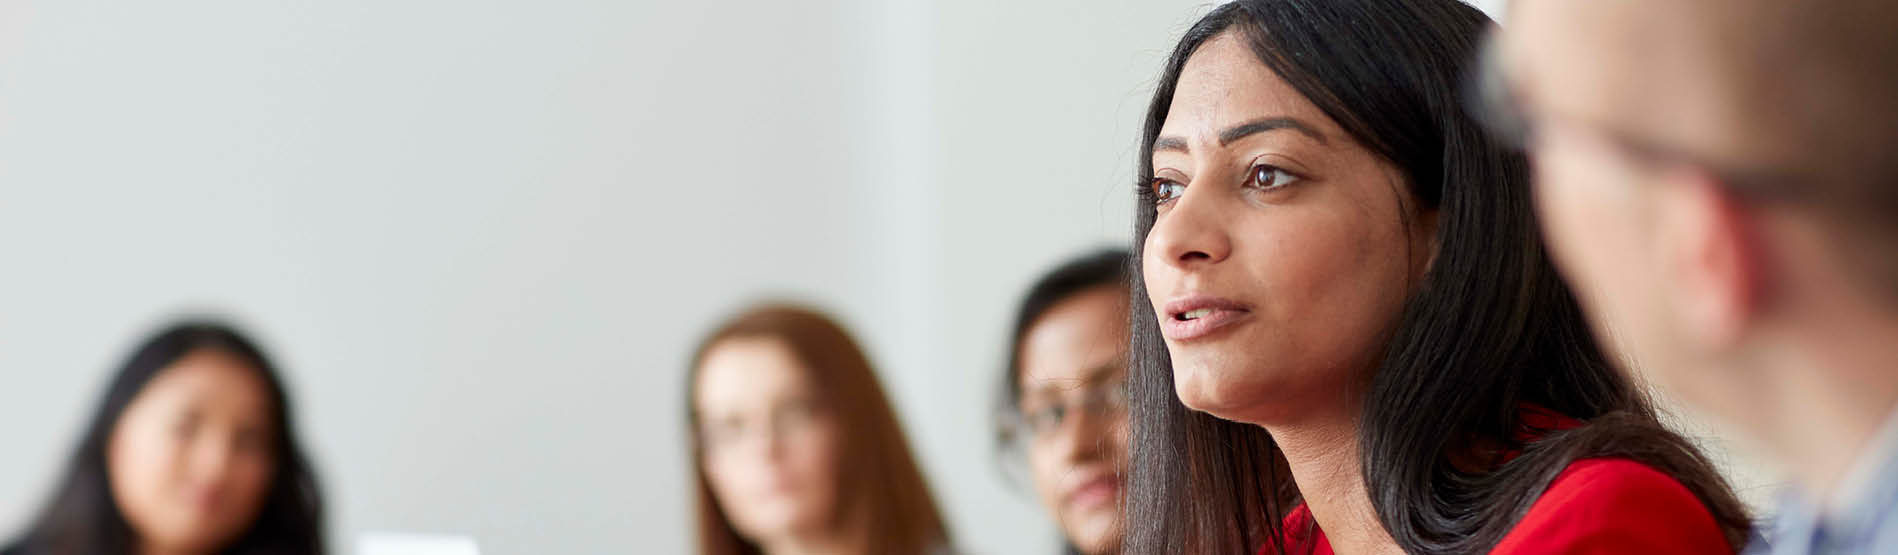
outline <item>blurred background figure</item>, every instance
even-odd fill
[[[1029,290],[1017,311],[998,411],[1001,446],[1005,457],[1021,457],[1025,463],[1034,490],[1061,530],[1066,541],[1064,552],[1096,555],[1119,553],[1123,534],[1119,517],[1127,441],[1124,383],[1128,325],[1127,250],[1107,250],[1072,259],[1040,278]]]
[[[1525,0],[1514,3],[1487,81],[1490,119],[1536,152],[1536,195],[1551,253],[1591,313],[1600,335],[1611,340],[1657,382],[1778,462],[1797,487],[1779,508],[1778,523],[1768,534],[1772,550],[1785,553],[1898,553],[1898,306],[1898,158],[1890,152],[1898,140],[1898,3],[1887,0],[1685,0],[1658,3],[1629,0]]]
[[[746,554],[906,554],[942,553],[948,548],[946,528],[891,406],[865,354],[843,328],[824,315],[807,308],[770,304],[749,308],[714,331],[700,344],[689,370],[688,407],[697,480],[700,552],[709,555]]]
[[[290,401],[269,359],[251,342],[231,328],[216,323],[192,321],[166,327],[137,348],[112,379],[51,498],[29,529],[5,551],[6,555],[77,554],[187,554],[202,553],[312,555],[324,553],[323,505],[315,476],[298,443],[292,423]]]

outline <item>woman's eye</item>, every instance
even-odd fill
[[[1253,186],[1263,190],[1271,190],[1281,188],[1296,182],[1301,178],[1275,166],[1261,164],[1253,167],[1249,173],[1249,180]]]
[[[175,438],[182,439],[188,439],[195,435],[199,425],[199,417],[194,413],[189,413],[184,416],[174,421],[171,430]]]
[[[1045,436],[1060,428],[1061,424],[1065,419],[1067,413],[1066,406],[1060,403],[1052,403],[1046,406],[1029,411],[1024,416],[1024,421],[1031,433],[1040,436]]]
[[[260,453],[266,451],[267,443],[263,432],[253,429],[245,429],[239,431],[235,436],[233,443],[238,452],[247,453]]]
[[[1176,199],[1184,193],[1185,185],[1179,183],[1170,179],[1162,178],[1155,178],[1150,185],[1151,190],[1155,204],[1166,204]]]
[[[777,421],[793,426],[802,425],[814,419],[817,408],[814,402],[801,400],[789,403],[777,409],[774,416]]]

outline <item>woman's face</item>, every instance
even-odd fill
[[[1173,363],[1176,392],[1185,405],[1227,419],[1262,424],[1297,417],[1321,406],[1353,406],[1404,303],[1427,266],[1434,244],[1434,213],[1419,210],[1398,169],[1360,145],[1321,110],[1260,62],[1242,37],[1230,31],[1203,44],[1187,61],[1153,152],[1156,221],[1144,242],[1142,274]]]
[[[838,496],[838,463],[839,437],[836,425],[802,363],[782,341],[774,338],[738,338],[725,340],[712,347],[702,359],[695,390],[704,471],[715,498],[739,534],[756,542],[822,530],[836,524]]]
[[[274,402],[256,370],[240,358],[217,349],[191,352],[155,375],[128,405],[113,427],[107,446],[108,469],[114,501],[144,546],[164,550],[190,552],[211,552],[236,539],[254,520],[266,495],[276,469]]]
[[[1027,331],[1021,343],[1019,383],[1023,392],[1019,407],[1027,434],[1024,440],[1036,491],[1071,542],[1083,552],[1097,554],[1117,551],[1122,541],[1117,509],[1121,498],[1127,436],[1123,391],[1126,336],[1126,290],[1118,286],[1103,286],[1072,295],[1049,308]]]

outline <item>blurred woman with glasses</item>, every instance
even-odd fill
[[[1127,336],[1127,251],[1104,251],[1070,261],[1044,276],[1030,289],[1017,314],[998,412],[1001,445],[1010,462],[1025,462],[1035,491],[1064,534],[1067,552],[1093,555],[1119,553],[1121,544],[1120,505],[1127,439],[1124,385]]]

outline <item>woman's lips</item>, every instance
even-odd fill
[[[1251,315],[1250,307],[1239,302],[1207,295],[1192,295],[1172,300],[1165,305],[1160,324],[1165,338],[1174,341],[1189,341],[1206,337],[1249,319]]]
[[[1114,505],[1119,484],[1111,475],[1105,475],[1084,482],[1069,490],[1065,497],[1065,502],[1071,509],[1086,510],[1096,509],[1104,505],[1110,507]]]

